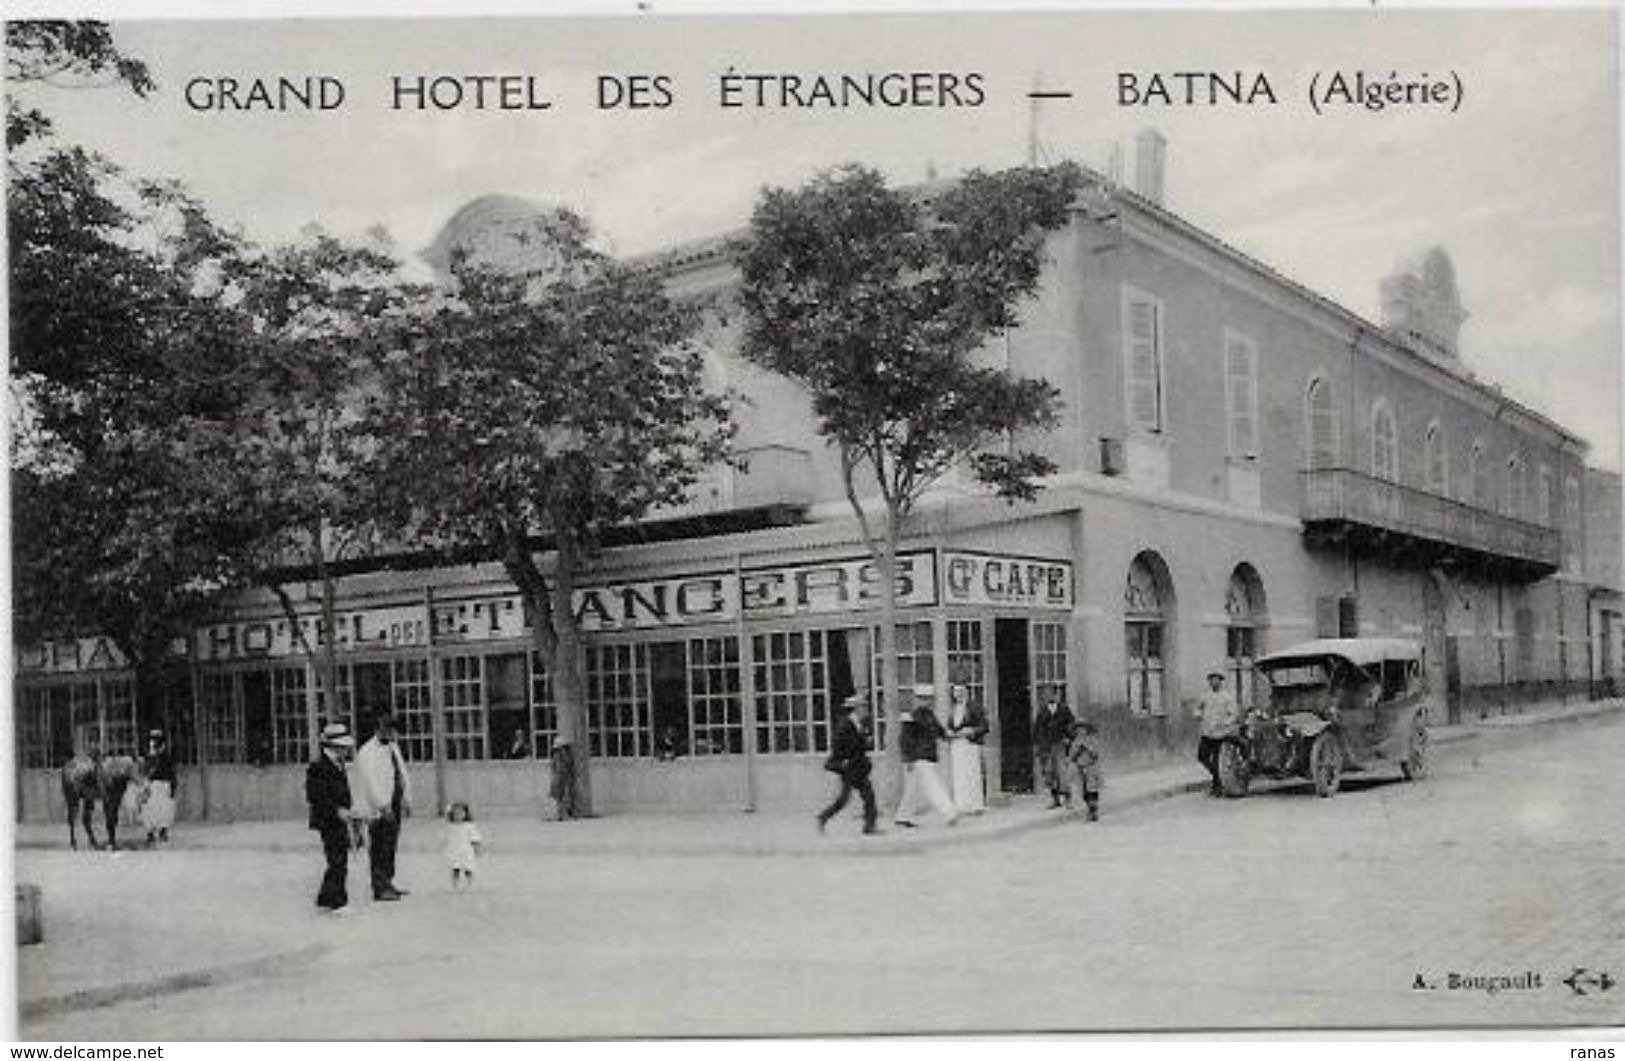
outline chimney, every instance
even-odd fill
[[[1163,205],[1166,149],[1166,139],[1153,128],[1146,128],[1137,134],[1135,141],[1135,180],[1134,191],[1143,198],[1159,206]]]

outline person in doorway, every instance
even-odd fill
[[[379,901],[396,901],[408,893],[395,885],[396,853],[402,819],[410,810],[409,780],[398,741],[394,716],[387,711],[377,715],[374,734],[361,748],[357,755],[358,792],[357,811],[368,823],[368,845],[373,897]]]
[[[1087,821],[1098,821],[1098,805],[1102,774],[1100,766],[1101,759],[1096,726],[1090,721],[1079,721],[1074,727],[1069,743],[1067,754],[1077,775],[1082,798],[1087,809]]]
[[[949,741],[949,766],[953,801],[957,811],[962,814],[982,814],[986,808],[982,756],[982,745],[990,729],[985,715],[977,705],[971,703],[967,686],[957,683],[951,686],[949,720],[946,729]]]
[[[1062,807],[1070,800],[1070,787],[1067,776],[1068,762],[1066,755],[1069,737],[1076,721],[1072,713],[1062,701],[1059,692],[1051,691],[1044,697],[1044,704],[1036,714],[1033,724],[1033,737],[1042,779],[1051,796],[1051,809]]]
[[[1210,775],[1210,795],[1219,796],[1222,792],[1218,769],[1219,751],[1225,740],[1235,736],[1239,729],[1240,709],[1235,697],[1224,687],[1225,677],[1223,670],[1217,666],[1209,668],[1206,677],[1208,689],[1198,700],[1194,710],[1200,722],[1200,732],[1197,758]]]
[[[864,835],[878,834],[876,801],[870,777],[872,768],[868,755],[868,739],[865,726],[866,706],[861,692],[847,698],[840,707],[841,716],[836,725],[830,753],[825,763],[825,769],[837,775],[840,781],[840,789],[834,800],[816,816],[819,832],[847,805],[853,792],[857,792],[862,802]]]
[[[163,731],[155,729],[149,733],[143,771],[147,779],[147,792],[141,811],[141,820],[146,830],[147,847],[169,840],[169,830],[175,819],[177,788],[175,767]]]
[[[521,759],[530,759],[532,754],[529,736],[525,729],[521,728],[515,730],[512,736],[508,751],[507,758],[512,760]]]
[[[904,784],[902,796],[894,820],[901,827],[914,828],[914,817],[923,801],[939,813],[950,826],[957,822],[959,816],[937,770],[938,743],[948,737],[931,704],[931,687],[920,687],[915,690],[916,708],[901,724],[900,747],[904,770]]]
[[[335,914],[346,912],[348,903],[346,880],[350,842],[351,793],[343,762],[355,745],[345,723],[333,723],[324,727],[320,740],[320,754],[307,768],[306,797],[309,808],[309,827],[319,833],[323,846],[325,870],[316,899],[317,908]]]

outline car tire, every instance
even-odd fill
[[[1333,730],[1327,729],[1318,734],[1314,739],[1309,752],[1309,772],[1317,794],[1324,799],[1338,792],[1343,770],[1343,756],[1340,742]]]
[[[1426,726],[1421,720],[1413,722],[1407,743],[1405,756],[1401,763],[1401,771],[1406,780],[1414,781],[1426,777],[1429,769],[1431,753],[1430,737]]]
[[[1249,787],[1251,770],[1244,751],[1240,744],[1233,740],[1226,740],[1220,746],[1217,757],[1217,777],[1224,795],[1229,798],[1241,798],[1247,795]]]

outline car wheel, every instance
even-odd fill
[[[1405,757],[1401,763],[1401,770],[1406,780],[1417,780],[1426,776],[1429,768],[1430,752],[1430,738],[1426,726],[1419,720],[1412,725]]]
[[[1329,729],[1323,731],[1315,737],[1309,753],[1310,774],[1318,795],[1324,798],[1335,794],[1339,788],[1343,766],[1342,750],[1337,735]]]
[[[1244,797],[1248,791],[1250,780],[1250,767],[1243,749],[1237,741],[1227,740],[1218,748],[1217,769],[1218,779],[1225,796],[1232,798]]]

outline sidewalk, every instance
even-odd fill
[[[916,854],[936,848],[990,840],[1077,820],[1081,809],[1050,810],[1041,796],[1018,796],[947,829],[929,816],[916,829],[898,829],[882,816],[883,836],[859,836],[855,803],[821,835],[815,830],[810,807],[804,814],[724,812],[682,814],[639,811],[566,822],[527,816],[494,816],[481,823],[491,850],[554,855],[641,854],[672,856],[743,855]],[[172,849],[223,849],[308,852],[313,842],[303,820],[270,822],[184,823],[177,830]],[[1191,758],[1106,776],[1101,805],[1103,817],[1139,804],[1204,790],[1208,777]],[[1625,698],[1534,706],[1522,712],[1432,728],[1434,744],[1447,744],[1491,732],[1585,719],[1625,709]],[[18,825],[14,843],[19,850],[62,846],[62,823],[27,823]],[[437,851],[441,833],[409,820],[401,838],[402,851]]]

